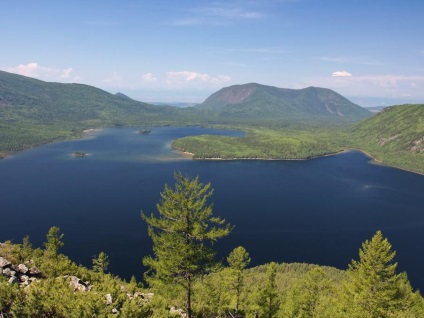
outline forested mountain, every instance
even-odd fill
[[[236,85],[224,88],[213,94],[202,103],[195,108],[207,110],[209,114],[214,114],[224,118],[276,118],[298,120],[312,119],[316,120],[323,119],[338,121],[353,121],[362,119],[371,116],[371,112],[351,102],[342,96],[329,89],[314,87],[310,87],[298,90],[294,89],[288,89],[262,85],[254,83],[240,85]]]
[[[174,119],[176,115],[175,107],[160,107],[136,101],[120,93],[114,95],[100,89],[91,86],[80,84],[69,84],[45,82],[35,79],[0,71],[0,95],[1,121],[10,123],[22,120],[29,120],[39,124],[44,124],[58,121],[69,122],[78,122],[83,125],[110,124],[118,124],[153,120],[159,120]]]
[[[349,137],[355,146],[368,152],[380,160],[391,165],[401,167],[405,167],[405,162],[409,162],[409,168],[418,172],[424,173],[424,104],[419,105],[402,105],[385,108],[383,111],[370,118],[356,124],[349,129]]]
[[[366,151],[385,163],[424,173],[424,105],[409,105],[390,107],[376,115],[352,103],[340,95],[329,89],[310,87],[298,90],[280,88],[251,83],[224,88],[208,97],[204,103],[193,107],[181,108],[162,105],[158,106],[136,101],[121,93],[114,95],[92,86],[77,84],[50,83],[23,76],[0,71],[0,158],[16,151],[53,141],[80,137],[83,130],[91,128],[148,125],[227,124],[250,132],[246,138],[233,139],[220,137],[197,137],[173,144],[179,149],[194,153],[201,158],[259,158],[278,159],[310,158],[351,148],[358,148]],[[369,117],[347,129],[345,124],[354,122]],[[339,127],[331,129],[336,123]]]
[[[102,90],[88,85],[55,83],[46,82],[23,76],[0,71],[0,158],[9,153],[56,140],[62,140],[81,136],[82,131],[89,128],[110,127],[128,125],[156,125],[181,123],[181,118],[176,107],[152,105],[136,101],[122,94],[114,95]]]

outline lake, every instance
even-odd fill
[[[244,246],[251,255],[253,266],[272,261],[313,263],[346,269],[352,258],[358,259],[358,251],[363,242],[380,229],[393,245],[400,270],[406,270],[414,287],[424,289],[424,176],[370,163],[370,159],[358,151],[304,161],[193,161],[170,149],[171,140],[179,137],[203,134],[222,134],[241,137],[241,132],[206,129],[198,127],[154,127],[149,135],[137,134],[137,128],[119,128],[90,133],[90,138],[54,143],[22,152],[0,161],[0,241],[11,240],[19,244],[23,236],[28,235],[35,246],[41,246],[49,227],[58,226],[64,234],[65,247],[61,250],[76,262],[91,267],[91,258],[103,250],[109,255],[111,272],[128,279],[134,274],[141,280],[143,270],[141,259],[151,253],[151,242],[147,234],[146,224],[141,220],[140,211],[147,213],[154,212],[165,184],[174,185],[173,172],[178,171],[193,177],[199,175],[201,182],[210,183],[215,190],[213,196],[214,214],[222,217],[235,226],[232,234],[216,245],[220,258],[225,258],[232,249],[240,245]],[[70,155],[77,150],[91,155],[83,158],[74,158]]]

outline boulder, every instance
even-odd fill
[[[2,275],[4,276],[8,276],[8,277],[12,276],[11,273],[12,272],[10,268],[4,268],[3,271]]]
[[[79,279],[78,277],[74,276],[70,276],[70,285],[73,289],[74,291],[78,291],[85,292],[90,290],[92,288],[88,284]]]
[[[31,267],[28,272],[30,274],[28,275],[35,276],[39,276],[41,275],[41,271],[36,267]]]
[[[111,305],[113,302],[111,294],[107,294],[106,297],[106,303],[107,305]]]
[[[178,315],[183,318],[187,317],[186,316],[186,313],[181,309],[179,309],[175,307],[171,307],[169,312],[171,316],[175,316]]]
[[[18,272],[19,272],[23,274],[27,274],[29,271],[28,267],[27,266],[23,264],[19,264],[17,268]]]
[[[19,283],[19,279],[15,276],[11,276],[8,282],[11,284],[17,284]]]
[[[11,262],[10,262],[6,259],[2,257],[0,257],[0,268],[4,268],[3,269],[8,267],[11,266]]]
[[[25,275],[21,275],[20,274],[19,279],[22,283],[29,283],[30,281],[30,280],[29,276]]]
[[[140,296],[146,300],[147,302],[151,300],[153,298],[154,294],[155,293],[140,293]]]

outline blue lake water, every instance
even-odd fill
[[[147,234],[146,224],[140,219],[140,211],[154,212],[165,183],[173,185],[173,171],[180,171],[189,176],[199,176],[203,183],[211,182],[214,192],[213,200],[215,213],[236,226],[232,234],[218,243],[219,257],[223,258],[234,248],[242,244],[249,252],[254,266],[272,261],[283,262],[303,262],[334,266],[345,270],[352,257],[356,259],[362,242],[372,237],[376,230],[381,230],[396,250],[400,270],[406,270],[414,287],[424,289],[424,176],[370,163],[370,159],[357,151],[305,161],[193,161],[172,150],[169,145],[173,139],[184,136],[203,134],[225,134],[240,137],[240,132],[215,130],[193,127],[163,127],[153,129],[149,135],[140,135],[135,128],[109,129],[91,134],[92,138],[50,144],[20,153],[0,162],[0,241],[9,240],[20,243],[23,236],[28,235],[35,246],[41,246],[49,227],[58,226],[65,235],[63,252],[79,263],[90,266],[92,257],[103,250],[110,256],[110,272],[129,278],[134,275],[141,279],[143,270],[140,260],[151,252],[151,242]],[[84,158],[74,158],[69,154],[80,150],[91,155]]]

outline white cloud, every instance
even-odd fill
[[[60,77],[63,78],[69,78],[71,74],[71,72],[74,70],[71,68],[66,69],[62,70],[61,75]]]
[[[352,74],[346,71],[337,71],[332,73],[332,77],[352,77]]]
[[[231,77],[225,75],[211,76],[208,74],[201,73],[188,71],[180,71],[178,72],[167,72],[167,76],[168,80],[169,83],[176,82],[193,82],[210,83],[217,84],[231,81]]]
[[[404,98],[408,96],[409,99],[418,100],[424,100],[424,92],[419,88],[424,87],[424,75],[410,75],[388,74],[369,74],[367,75],[340,77],[331,77],[311,78],[299,83],[298,88],[310,86],[326,87],[332,89],[345,96],[389,98]]]
[[[157,77],[153,74],[149,72],[150,73],[147,73],[143,74],[142,79],[143,77],[143,81],[148,82],[155,82],[157,79]]]
[[[173,25],[180,26],[185,26],[205,24],[212,25],[226,25],[237,20],[255,20],[263,18],[266,15],[252,7],[257,6],[254,2],[244,1],[246,2],[234,1],[227,1],[225,2],[215,2],[206,6],[194,8],[186,10],[191,15],[172,22]]]
[[[118,72],[113,72],[113,74],[109,77],[102,80],[103,83],[113,83],[120,82],[122,80],[122,76],[117,73]]]
[[[38,63],[33,63],[35,62],[31,63],[25,64],[21,64],[15,67],[7,68],[6,70],[9,72],[15,73],[20,75],[32,77],[39,77],[38,72],[40,68],[39,67]]]
[[[26,64],[21,64],[14,67],[6,68],[7,72],[15,73],[21,75],[51,81],[65,79],[77,80],[80,79],[78,76],[70,76],[74,69],[70,68],[64,69],[59,69],[47,67],[42,66],[35,62],[33,62]]]

